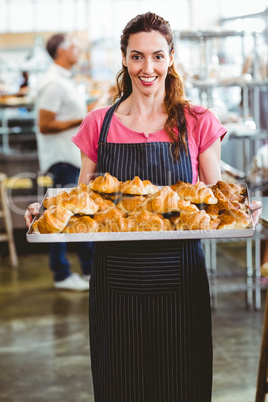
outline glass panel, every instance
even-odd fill
[[[8,31],[8,26],[7,9],[6,0],[0,0],[0,11],[1,9],[0,18],[0,32],[3,33]]]
[[[86,0],[76,0],[75,3],[75,10],[76,14],[75,23],[75,30],[79,31],[84,30],[86,30],[88,25],[88,8]]]
[[[75,21],[76,11],[74,5],[74,1],[72,0],[65,0],[59,3],[60,8],[60,12],[59,27],[61,30],[69,32],[75,30]]]
[[[33,18],[33,13],[32,2],[20,0],[10,0],[8,6],[8,30],[12,32],[28,32],[32,30]]]
[[[38,0],[35,6],[35,10],[34,31],[58,31],[59,29],[60,21],[61,17],[59,11],[58,1],[48,0]]]
[[[265,10],[266,4],[266,0],[235,0],[237,1],[229,0],[225,0],[220,2],[220,14],[225,17],[229,17],[242,15],[256,13]]]

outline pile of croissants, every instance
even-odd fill
[[[103,176],[98,176],[87,185],[81,184],[73,188],[69,192],[62,190],[54,196],[47,196],[43,201],[44,211],[33,223],[32,227],[34,233],[74,233],[107,232],[158,231],[187,230],[244,229],[250,226],[251,218],[245,200],[246,189],[238,184],[228,184],[220,180],[214,186],[208,186],[201,182],[192,184],[179,181],[169,186],[159,187],[153,184],[148,180],[142,180],[137,176],[125,182],[121,182],[115,177],[106,172]]]

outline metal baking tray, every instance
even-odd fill
[[[148,240],[193,239],[211,239],[242,238],[254,237],[255,230],[252,225],[245,229],[210,230],[186,230],[164,231],[125,232],[119,232],[83,233],[79,234],[70,233],[48,234],[42,234],[34,233],[31,225],[26,235],[27,241],[31,243],[43,243],[66,242],[92,242],[115,241],[143,241]],[[66,188],[49,188],[44,197],[56,195],[59,191],[66,191],[68,192],[72,189]],[[249,204],[249,198],[247,185],[243,183],[238,184],[245,186],[246,190],[245,204]],[[44,209],[43,204],[40,210],[40,214],[35,217],[34,220],[38,219]]]

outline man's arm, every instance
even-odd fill
[[[41,133],[44,134],[54,134],[59,133],[70,128],[81,125],[82,119],[75,119],[66,121],[62,121],[56,120],[56,113],[47,110],[41,109],[39,112],[39,128]]]

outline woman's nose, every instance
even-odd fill
[[[149,75],[150,74],[154,71],[153,65],[153,61],[150,59],[145,59],[144,64],[143,70],[144,72],[145,73]]]

